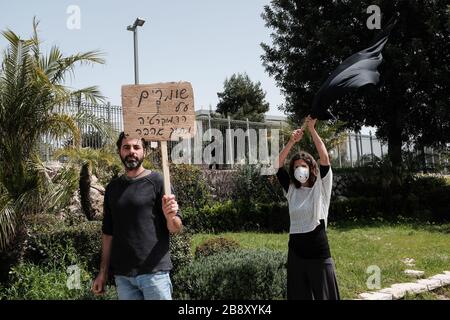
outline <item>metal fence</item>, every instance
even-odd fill
[[[210,129],[217,129],[223,137],[223,151],[224,157],[223,161],[215,166],[221,168],[232,168],[237,164],[242,163],[242,158],[237,150],[237,145],[244,144],[244,158],[248,161],[252,147],[260,148],[262,142],[267,144],[268,149],[272,149],[271,130],[283,128],[283,121],[271,122],[255,122],[211,117],[211,115],[204,113],[196,117],[197,133],[196,137],[184,142],[180,151],[185,157],[185,163],[198,164],[198,157],[195,153],[199,147],[202,149],[211,142],[212,136]],[[363,135],[359,133],[349,132],[344,142],[329,152],[334,167],[354,167],[363,166],[376,160],[382,159],[388,153],[388,147],[386,142],[381,141],[371,134]],[[55,111],[65,114],[74,115],[81,112],[89,113],[109,123],[115,131],[119,132],[123,130],[122,110],[121,106],[115,106],[110,104],[96,105],[74,101],[66,105],[61,106]],[[430,168],[440,167],[449,168],[448,154],[428,148],[419,151],[410,146],[404,146],[409,150],[411,155],[415,155],[422,158],[423,166]],[[45,160],[50,160],[54,151],[71,143],[71,138],[55,139],[49,136],[43,136],[40,148],[41,155]],[[81,126],[82,147],[101,148],[104,144],[104,140],[95,129],[89,126]],[[244,132],[246,140],[240,140],[230,134],[240,129]],[[169,158],[171,156],[173,148],[181,143],[177,141],[168,141]],[[151,161],[156,163],[160,161],[158,152],[150,152]],[[283,141],[283,136],[280,132],[278,144],[273,146],[281,149],[287,141]],[[152,143],[153,150],[157,147],[157,143]]]
[[[388,150],[387,144],[373,136],[371,131],[369,135],[363,135],[359,133],[347,133],[347,140],[329,152],[336,166],[341,167],[348,167],[363,166],[376,160],[381,159],[387,154]]]
[[[216,118],[209,115],[198,115],[196,119],[197,132],[195,137],[189,141],[185,143],[187,155],[187,163],[200,164],[198,160],[201,158],[206,158],[206,155],[197,154],[208,150],[202,150],[208,145],[214,141],[216,137],[220,137],[222,149],[213,151],[218,152],[222,155],[213,165],[218,168],[228,169],[240,164],[260,162],[264,163],[274,153],[274,148],[278,149],[280,145],[278,137],[280,136],[279,131],[282,127],[282,123],[258,122],[253,122],[248,120],[233,120],[229,118]],[[169,150],[172,150],[179,142],[169,142]]]
[[[123,130],[122,110],[121,106],[114,106],[109,103],[105,104],[93,104],[76,101],[71,101],[73,102],[59,106],[53,111],[55,112],[74,116],[83,112],[93,115],[97,118],[101,119],[110,125],[112,129],[118,132]],[[42,157],[47,161],[51,159],[55,150],[69,145],[73,143],[72,138],[69,136],[57,139],[49,135],[41,137],[41,143],[39,150]],[[82,147],[100,148],[105,145],[105,140],[98,131],[91,126],[87,125],[80,125],[81,137],[81,143]]]
[[[360,133],[347,133],[347,140],[329,152],[335,167],[354,167],[365,166],[380,160],[387,156],[388,152],[388,147],[387,142],[377,139],[370,131],[368,136]],[[431,170],[439,170],[444,172],[448,172],[450,168],[449,158],[449,147],[444,150],[438,150],[428,147],[418,149],[412,144],[404,144],[402,148],[404,155],[404,161],[408,162],[408,166],[413,167],[418,170],[430,171]]]

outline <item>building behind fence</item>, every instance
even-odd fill
[[[334,149],[329,151],[334,167],[352,167],[363,166],[382,158],[388,153],[388,147],[386,143],[378,139],[370,133],[365,135],[359,133],[349,132],[345,141]],[[218,129],[224,138],[224,145],[233,144],[229,131],[242,129],[248,138],[245,140],[246,160],[252,143],[260,143],[259,141],[250,139],[249,129],[253,129],[257,132],[267,132],[270,137],[270,130],[277,129],[281,130],[286,124],[284,117],[276,116],[267,116],[265,122],[254,122],[211,117],[211,111],[205,110],[197,110],[196,115],[198,134],[203,134],[205,139],[209,141],[208,136],[209,129]],[[76,101],[60,107],[55,111],[66,114],[74,115],[80,112],[84,112],[92,114],[108,123],[118,133],[123,130],[122,110],[121,106],[114,106],[109,103],[101,105],[95,105],[87,103],[81,103]],[[443,157],[441,152],[436,152],[430,148],[419,151],[409,147],[410,154],[422,156],[424,166],[430,168],[440,167],[449,169],[448,157]],[[55,139],[45,135],[42,139],[40,151],[42,157],[46,160],[51,160],[54,151],[71,144],[71,138]],[[82,147],[102,148],[106,141],[95,129],[89,126],[81,126]],[[224,158],[224,165],[218,165],[219,168],[229,168],[240,162],[236,157],[236,152],[231,152],[233,158]],[[191,154],[194,149],[194,138],[186,144],[188,150],[183,150]],[[168,141],[169,157],[172,149],[180,142],[174,141]],[[280,133],[279,147],[280,151],[287,141],[283,141],[283,137]],[[154,152],[151,161],[160,162],[158,153]],[[187,163],[195,163],[193,155]],[[151,147],[156,148],[157,144],[152,142]],[[225,157],[229,156],[224,149]],[[232,150],[236,151],[235,145]]]

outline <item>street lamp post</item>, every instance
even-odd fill
[[[143,26],[145,22],[145,20],[140,18],[136,18],[136,19],[133,24],[134,25],[129,25],[127,28],[128,31],[132,31],[133,32],[134,40],[134,65],[135,85],[139,84],[139,79],[138,58],[138,44],[137,27]],[[151,147],[153,148],[155,144],[155,142],[151,142]]]
[[[134,21],[133,25],[129,25],[127,28],[128,31],[132,31],[134,35],[134,66],[135,80],[135,84],[139,84],[139,80],[138,59],[138,46],[137,27],[141,25],[142,27],[145,22],[146,21],[140,18],[136,18],[135,23]]]

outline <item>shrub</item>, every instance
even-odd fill
[[[190,209],[184,210],[183,215],[184,224],[196,232],[213,232],[236,231],[263,230],[275,232],[287,231],[289,227],[289,215],[286,203],[266,203],[250,205],[244,200],[234,202],[230,200],[222,203],[216,203],[198,210]]]
[[[447,180],[443,176],[439,177],[440,176],[422,175],[417,175],[412,178],[410,182],[410,186],[409,191],[415,194],[420,195],[437,189],[444,188],[448,185]]]
[[[192,235],[190,231],[185,227],[184,227],[182,232],[178,234],[172,235],[170,239],[170,246],[171,258],[173,266],[171,273],[172,275],[177,273],[180,269],[189,264],[192,260],[191,245]]]
[[[286,298],[286,264],[287,258],[286,253],[269,250],[239,250],[230,252],[220,253],[195,260],[187,267],[183,268],[174,278],[174,297],[178,299],[208,300],[231,299],[282,299]]]
[[[39,218],[39,223],[36,222],[29,226],[29,236],[25,243],[24,259],[35,264],[45,264],[49,265],[56,264],[63,267],[75,264],[85,263],[89,272],[95,272],[99,267],[101,251],[101,221],[94,221],[84,222],[71,226],[56,218],[52,218],[48,215],[43,215]]]
[[[287,202],[278,202],[274,203],[266,204],[261,204],[257,205],[257,209],[260,213],[260,214],[265,216],[267,220],[264,224],[264,230],[271,232],[285,232],[289,231],[290,221],[289,211],[288,207]]]
[[[450,214],[448,207],[450,200],[450,186],[428,190],[419,196],[413,193],[397,194],[389,194],[384,196],[370,197],[363,196],[346,198],[342,200],[331,200],[329,214],[329,222],[379,219],[391,221],[403,220],[416,221],[450,221]],[[243,201],[227,201],[223,203],[216,203],[198,210],[190,208],[186,209],[183,214],[184,224],[196,232],[217,232],[250,231],[285,232],[289,230],[289,210],[286,202],[272,203],[258,203],[250,206]]]
[[[236,171],[232,170],[203,170],[202,174],[205,180],[211,194],[211,197],[213,201],[221,202],[233,199],[235,193],[234,188],[236,176],[237,176]]]
[[[419,198],[421,203],[423,207],[428,207],[432,214],[434,219],[440,222],[450,222],[450,186],[448,185],[443,187],[434,189],[429,191],[423,198]]]
[[[206,207],[201,210],[202,215],[208,223],[208,225],[211,229],[210,231],[214,232],[218,232],[226,230],[235,231],[241,230],[245,230],[245,225],[246,221],[241,218],[242,214],[242,205],[238,202],[228,201],[223,204],[219,203]]]
[[[334,220],[344,220],[364,218],[383,217],[390,220],[406,219],[424,221],[450,221],[450,213],[447,206],[450,202],[449,187],[445,178],[441,176],[433,176],[409,175],[404,173],[401,178],[401,184],[397,190],[392,189],[389,182],[390,176],[383,178],[383,170],[387,172],[386,166],[379,168],[369,168],[339,169],[346,183],[346,195],[348,199],[341,201],[332,200],[330,206],[330,217]]]
[[[285,198],[283,194],[282,188],[275,175],[262,175],[260,166],[253,165],[243,165],[238,169],[235,180],[233,199],[246,201],[250,205],[257,203],[269,203],[283,201]]]
[[[57,300],[62,299],[67,300],[72,299],[81,300],[104,299],[117,299],[116,289],[107,286],[106,295],[97,297],[91,291],[92,276],[84,269],[82,265],[76,265],[80,268],[76,271],[56,265],[50,266],[37,265],[30,263],[22,263],[12,268],[10,273],[9,286],[0,289],[0,299],[21,300],[38,300],[42,299],[49,300]],[[79,283],[77,278],[79,273]]]
[[[383,215],[380,209],[380,199],[376,198],[362,197],[356,197],[341,201],[333,201],[330,203],[329,216],[329,221],[331,222],[345,220],[353,220],[362,218],[366,218]]]
[[[171,172],[172,184],[177,197],[177,201],[180,206],[182,212],[183,212],[183,208],[190,207],[198,209],[203,207],[211,201],[211,197],[205,180],[200,169],[196,166],[184,164],[179,164],[177,165],[171,165]]]
[[[448,193],[442,192],[435,193],[436,199],[431,201],[431,194],[425,197],[429,200],[426,205],[421,204],[421,200],[413,194],[403,195],[390,195],[384,198],[378,197],[355,197],[340,201],[332,201],[330,205],[329,218],[329,222],[345,221],[368,220],[372,220],[376,219],[380,221],[384,220],[391,221],[417,222],[422,221],[422,222],[448,219],[448,211],[445,206],[449,203]]]
[[[206,206],[200,209],[188,208],[183,211],[183,220],[185,225],[195,232],[217,232],[231,228],[235,228],[236,226],[238,211],[232,201],[227,201],[223,203],[217,203]]]
[[[239,243],[233,239],[222,237],[212,238],[205,241],[198,246],[195,251],[195,257],[197,258],[204,257],[219,253],[226,252],[234,251],[240,247]]]
[[[197,232],[210,232],[233,231],[246,230],[246,226],[249,222],[253,223],[254,220],[247,221],[243,218],[244,212],[246,209],[242,210],[242,203],[229,200],[223,203],[216,203],[204,207],[198,210],[192,208],[187,210],[183,214],[183,219],[186,225],[194,231]]]

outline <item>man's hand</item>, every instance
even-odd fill
[[[173,194],[169,195],[164,195],[162,201],[163,212],[166,218],[167,222],[167,227],[170,233],[174,234],[180,232],[182,228],[182,223],[181,219],[177,216],[177,213],[179,209],[178,205]]]
[[[304,132],[304,130],[302,129],[296,129],[298,130],[294,130],[292,133],[290,140],[292,143],[296,143],[300,141],[302,139]]]
[[[100,295],[104,294],[105,290],[105,286],[107,278],[107,275],[103,273],[99,273],[95,279],[92,285],[92,289],[91,287],[92,292],[96,295]]]
[[[172,195],[164,195],[163,198],[163,206],[162,204],[164,215],[165,215],[167,220],[171,219],[176,216],[176,214],[178,211],[178,205],[175,199],[175,195],[171,194]]]

